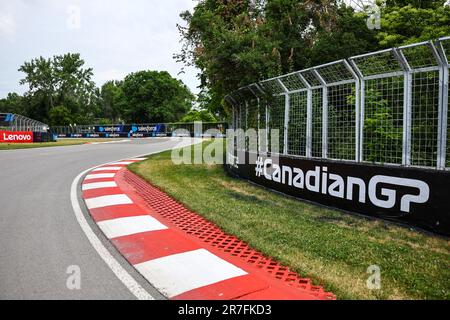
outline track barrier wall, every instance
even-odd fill
[[[61,126],[51,127],[52,131],[60,138],[140,138],[159,137],[186,136],[199,137],[204,135],[206,131],[214,131],[213,135],[217,136],[224,135],[229,123],[223,122],[214,122],[212,123],[200,122],[198,123],[170,123],[148,124],[124,124],[102,125],[89,125],[67,126]]]
[[[450,236],[450,202],[448,198],[448,187],[450,183],[450,146],[447,127],[449,123],[448,110],[450,37],[357,56],[266,80],[241,88],[225,98],[232,111],[233,147],[228,149],[228,162],[226,166],[230,173],[275,190],[303,199],[336,208],[416,226]],[[253,136],[248,133],[251,129],[257,133]],[[273,135],[274,129],[279,135]]]

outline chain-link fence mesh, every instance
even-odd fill
[[[350,59],[355,67],[361,75],[361,79],[363,86],[361,98],[361,113],[362,123],[361,127],[362,133],[361,139],[362,151],[362,161],[393,164],[402,164],[403,158],[403,142],[404,108],[405,99],[404,90],[404,74],[402,66],[394,49],[387,51],[356,57]]]
[[[306,156],[307,132],[307,91],[302,91],[292,94],[290,97],[290,112],[289,116],[288,137],[288,154],[302,156]]]
[[[450,137],[447,129],[450,124],[448,112],[450,37],[362,55],[285,75],[251,85],[252,98],[231,95],[237,102],[226,100],[238,110],[235,124],[249,116],[252,120],[248,127],[258,130],[269,129],[268,140],[256,147],[261,152],[269,151],[277,152],[274,146],[278,145],[278,152],[293,156],[317,158],[444,169],[450,167]],[[271,129],[279,130],[279,136],[275,142]],[[243,98],[249,111],[242,113]],[[258,142],[267,136],[265,132],[258,135]]]

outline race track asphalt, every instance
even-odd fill
[[[70,200],[70,191],[72,182],[79,173],[92,167],[113,161],[156,152],[169,149],[180,144],[180,140],[172,140],[168,138],[158,138],[111,144],[87,145],[18,150],[0,151],[0,299],[135,299],[135,297],[113,273],[93,248],[77,222]],[[104,238],[93,223],[92,228],[116,259],[143,288],[157,299],[162,299],[161,295],[144,280],[114,249]],[[81,283],[81,290],[69,290],[66,283],[70,274],[66,273],[71,265],[80,267]]]

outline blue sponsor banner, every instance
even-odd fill
[[[157,134],[165,133],[166,129],[165,124],[144,125],[136,124],[131,125],[117,125],[107,126],[109,125],[101,126],[95,126],[94,133],[115,134],[126,134],[130,136],[134,134],[148,134],[152,133],[154,137]]]
[[[14,121],[14,114],[8,113],[3,113],[1,114],[0,115],[0,122],[9,123]]]

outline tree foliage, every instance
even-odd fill
[[[178,122],[190,123],[198,121],[205,122],[216,122],[217,120],[212,113],[207,110],[191,110]]]
[[[168,72],[146,71],[141,71],[128,75],[123,82],[122,88],[126,103],[123,116],[126,121],[131,122],[173,122],[179,119],[191,109],[194,97],[188,88],[179,80],[172,78]]]
[[[382,7],[382,16],[381,29],[377,35],[377,39],[382,47],[391,47],[431,40],[450,35],[450,6],[444,6],[445,1],[420,1],[387,1],[386,5]]]
[[[172,77],[167,72],[147,71],[140,71],[129,75],[122,81],[108,81],[99,89],[92,80],[93,72],[92,68],[85,68],[84,63],[79,54],[69,54],[47,58],[40,57],[24,63],[19,69],[25,76],[19,83],[28,86],[28,90],[23,97],[12,92],[4,99],[0,99],[0,112],[8,112],[21,114],[52,125],[89,124],[96,122],[100,124],[108,124],[120,122],[138,123],[149,122],[172,122],[177,121],[185,115],[192,107],[194,96],[182,82]]]
[[[92,79],[94,71],[90,68],[84,68],[84,60],[81,59],[79,54],[69,54],[55,56],[47,59],[42,57],[37,58],[23,64],[18,70],[26,75],[19,83],[23,85],[28,85],[28,90],[25,95],[27,109],[26,113],[36,119],[54,124],[59,124],[59,122],[52,122],[53,119],[61,119],[54,116],[63,108],[70,112],[72,120],[81,123],[88,121],[93,118],[97,106],[98,92]],[[56,105],[61,108],[52,113],[52,120],[49,116]]]
[[[106,124],[119,123],[124,115],[123,111],[126,106],[126,102],[124,94],[122,87],[124,81],[107,81],[101,88],[101,102],[100,115],[102,119],[102,124]]]
[[[174,58],[188,65],[193,65],[200,69],[201,86],[211,101],[207,104],[223,115],[227,114],[222,97],[240,87],[273,76],[388,47],[437,38],[450,34],[449,7],[444,7],[445,1],[427,1],[385,0],[377,1],[381,8],[382,26],[381,30],[370,30],[367,25],[367,14],[346,5],[344,1],[334,0],[200,0],[193,11],[180,13],[186,26],[178,26],[184,47]]]

